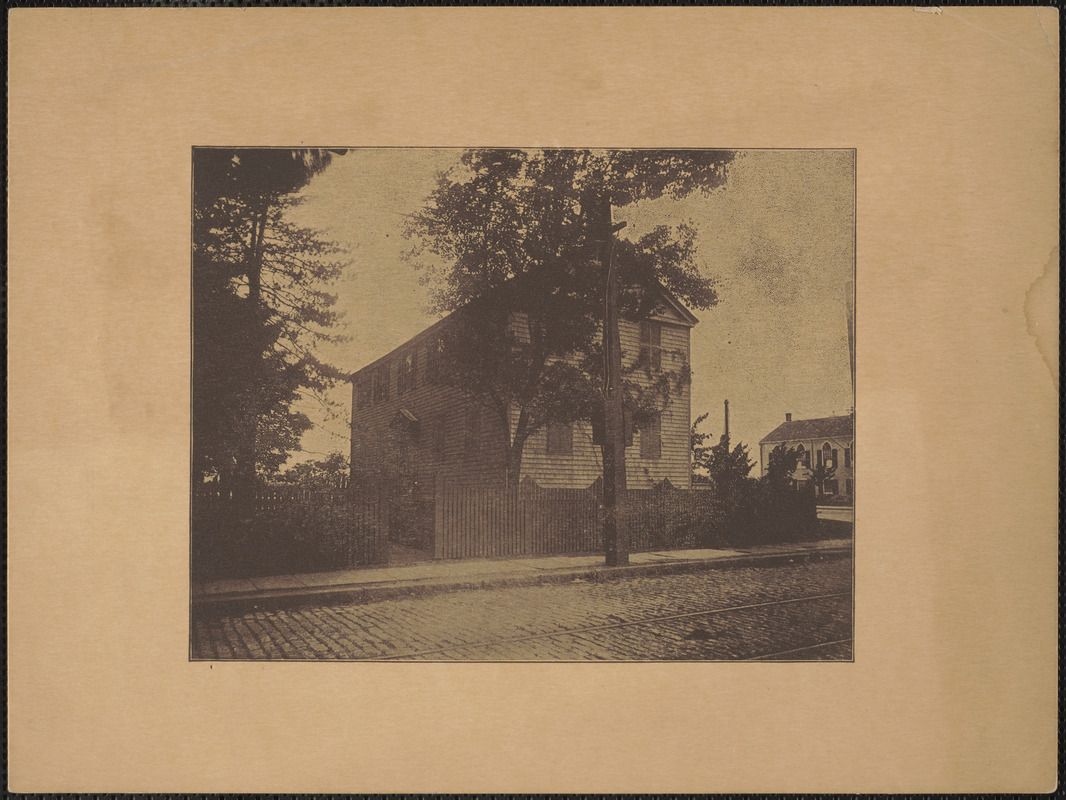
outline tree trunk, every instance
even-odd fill
[[[524,444],[518,444],[512,443],[507,448],[505,472],[505,484],[507,488],[514,488],[519,485],[521,476],[521,467]]]
[[[260,302],[261,292],[261,286],[263,242],[268,215],[269,201],[265,201],[257,211],[253,222],[247,262],[247,274],[249,289],[249,301],[256,305]]]
[[[258,409],[250,409],[243,421],[243,429],[236,457],[234,495],[240,499],[239,505],[246,515],[251,509],[258,480],[257,472],[258,454],[256,446],[256,433],[258,425]],[[256,211],[253,221],[246,266],[249,290],[248,301],[255,312],[261,302],[261,285],[263,242],[270,202],[266,199]],[[254,382],[254,371],[259,370],[262,354],[258,331],[250,330],[246,345],[248,377]],[[251,325],[258,325],[258,314],[250,314]]]
[[[505,488],[514,488],[519,485],[521,476],[521,469],[524,446],[527,437],[526,430],[528,423],[527,412],[523,408],[519,414],[513,439],[510,434],[510,420],[505,418],[505,429],[507,437],[507,447],[505,457]]]

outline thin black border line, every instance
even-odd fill
[[[858,147],[677,147],[546,146],[478,145],[471,146],[395,145],[360,145],[356,146],[319,146],[313,149],[342,150],[475,150],[500,149],[555,151],[563,150],[688,151],[729,150],[735,152],[794,152],[851,151],[853,188],[852,197],[852,304],[854,319],[850,320],[855,364],[852,392],[853,441],[857,441],[858,415],[857,393],[858,381],[858,262],[857,239],[858,214],[857,199]],[[194,322],[193,259],[194,216],[195,212],[193,151],[200,149],[290,150],[308,148],[310,145],[194,145],[190,146],[189,179],[189,287],[190,297],[189,320],[189,433],[187,554],[188,558],[187,621],[188,663],[215,663],[216,659],[201,659],[193,657],[192,542],[192,517],[193,399],[193,326]],[[759,663],[856,663],[855,649],[857,606],[857,545],[858,469],[853,446],[852,460],[853,478],[852,510],[851,643],[851,660],[769,661]],[[611,664],[615,663],[757,663],[736,660],[678,660],[670,659],[642,660],[638,659],[583,661],[462,661],[452,660],[438,661],[390,659],[400,663],[499,664],[528,663],[544,664],[583,663]],[[377,663],[364,659],[224,659],[218,663],[244,662],[251,663],[290,663],[301,661],[312,663]]]

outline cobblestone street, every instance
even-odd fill
[[[259,611],[221,616],[197,610],[192,617],[192,657],[197,660],[260,659],[370,659],[498,661],[671,660],[850,660],[852,656],[852,560],[847,558],[774,566],[708,570],[690,573],[514,588],[474,590],[363,604],[333,605],[287,611]]]

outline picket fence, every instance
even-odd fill
[[[335,570],[388,562],[390,542],[425,549],[437,559],[571,553],[603,553],[603,510],[601,480],[584,489],[544,488],[528,478],[513,488],[440,484],[417,496],[404,496],[385,487],[310,489],[293,486],[261,486],[243,502],[211,483],[197,489],[193,497],[193,563],[198,573],[230,577]],[[714,491],[676,489],[666,481],[653,489],[627,489],[622,507],[629,531],[629,549],[634,552],[695,547],[712,542],[719,511]]]
[[[449,485],[437,489],[434,547],[435,558],[485,557],[530,554],[593,553],[603,551],[602,527],[603,507],[600,480],[586,489],[561,489],[540,487],[529,478],[516,487],[507,488]],[[665,482],[654,489],[626,490],[623,507],[630,534],[629,548],[633,551],[695,547],[703,541],[709,526],[713,526],[717,509],[713,492],[676,489]]]

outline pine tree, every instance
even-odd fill
[[[339,340],[330,330],[339,317],[332,308],[337,298],[326,289],[341,273],[340,249],[313,231],[292,224],[285,213],[299,202],[295,193],[330,163],[333,154],[326,151],[198,148],[193,151],[193,484],[212,476],[241,490],[251,489],[262,475],[276,473],[312,422],[293,407],[306,393],[322,394],[341,374],[314,354],[317,344]]]

